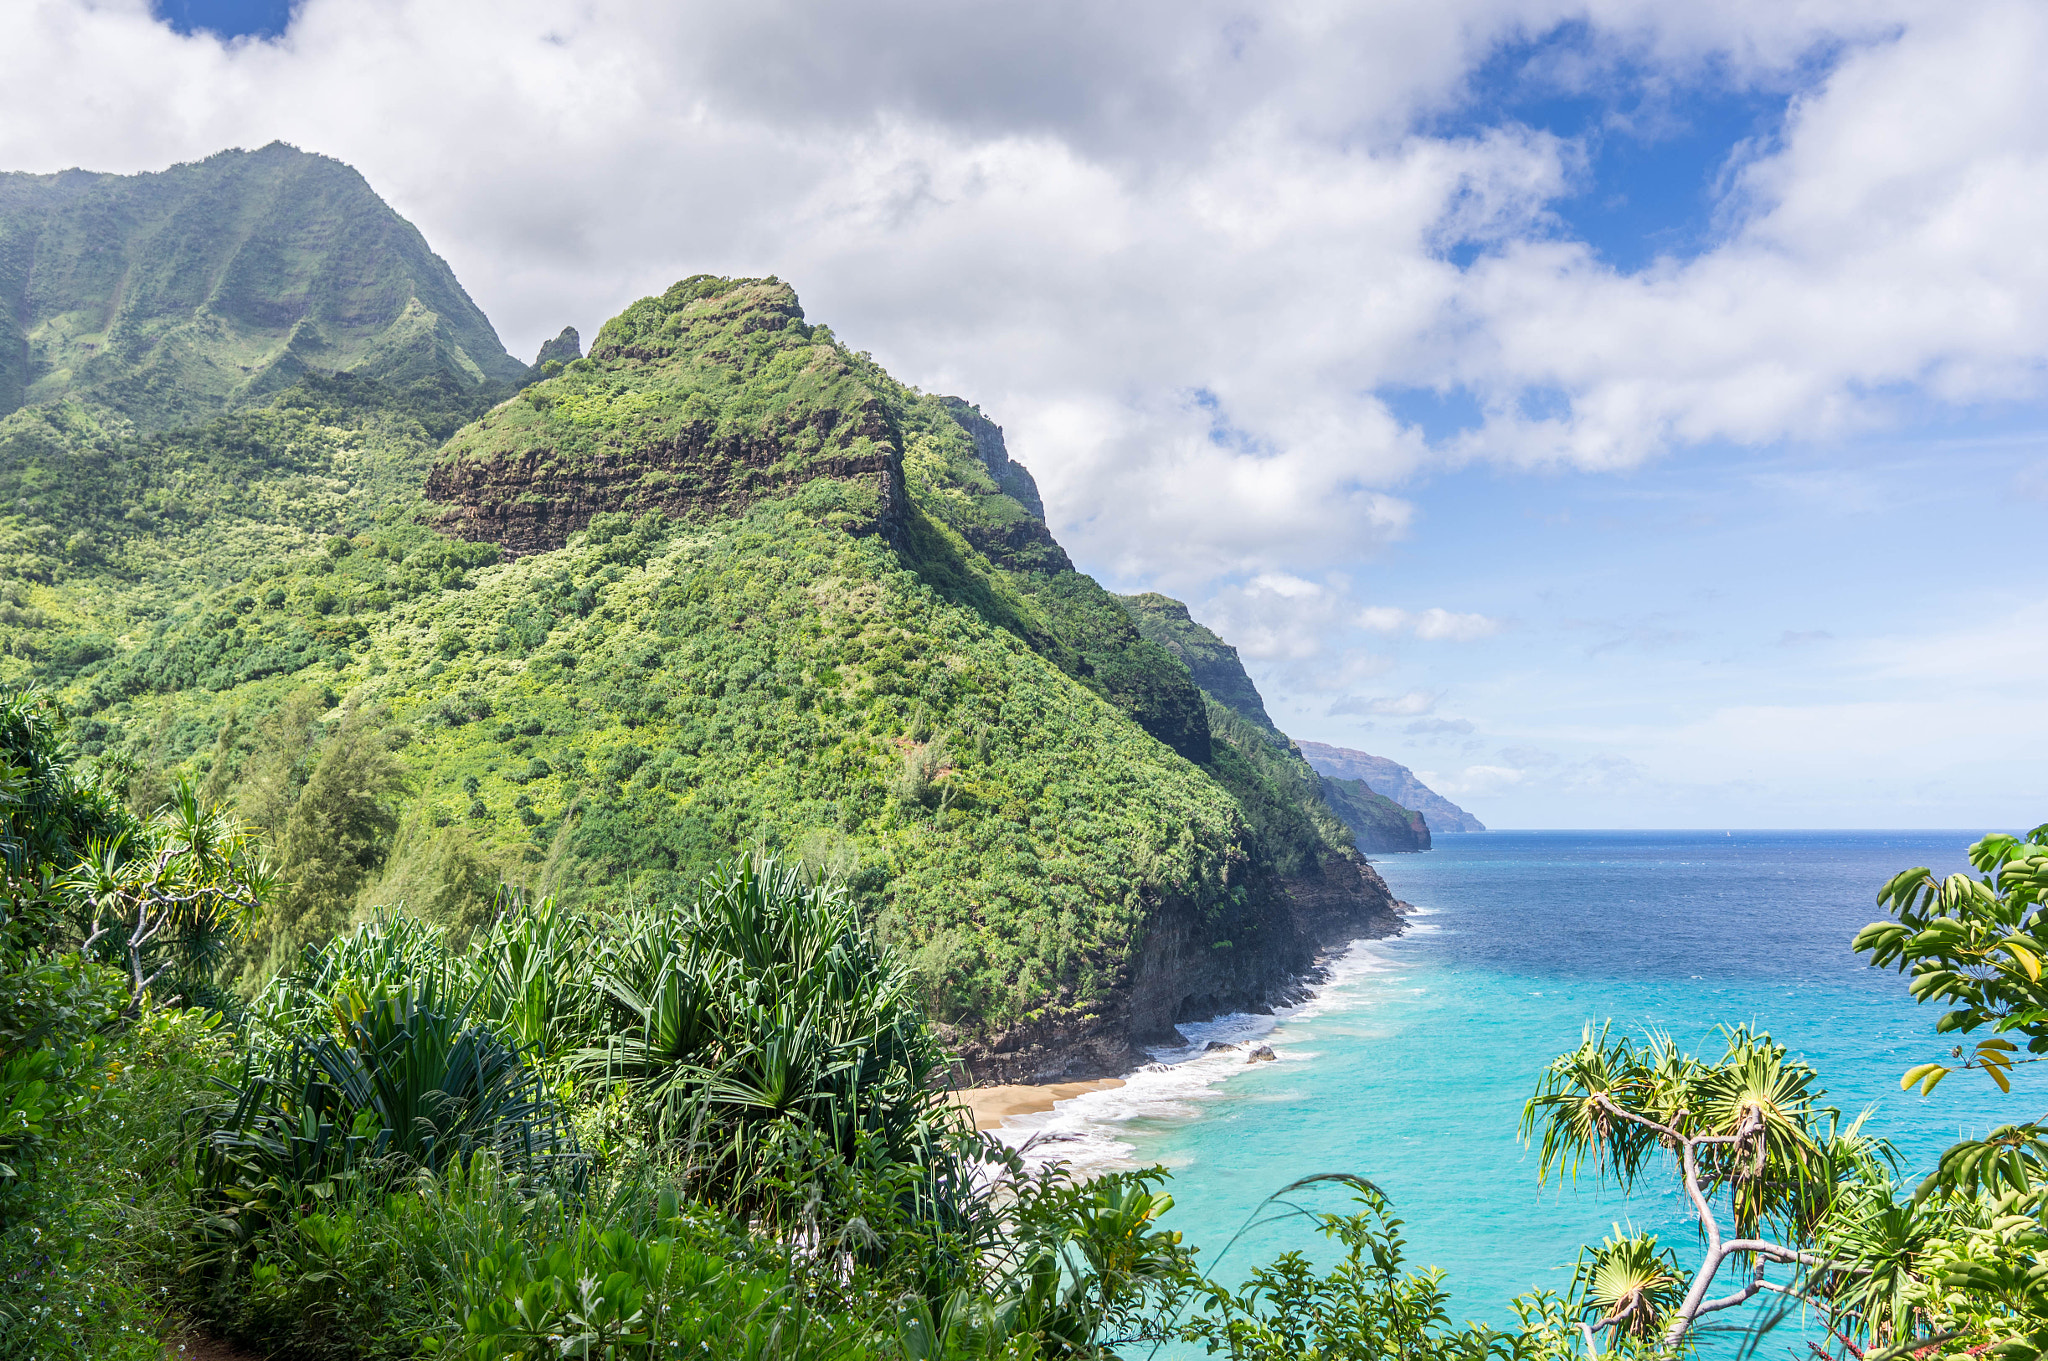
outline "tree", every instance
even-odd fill
[[[258,827],[273,847],[281,845],[287,820],[311,772],[318,751],[322,722],[330,701],[318,690],[308,687],[291,693],[257,726],[251,756],[244,764],[236,799],[242,812]],[[220,751],[217,743],[216,767],[224,766],[229,752]],[[229,727],[239,727],[238,719],[230,718]]]
[[[58,881],[61,890],[82,907],[85,936],[80,948],[89,957],[106,940],[117,950],[128,975],[133,1007],[140,1008],[166,974],[182,978],[189,985],[208,986],[230,954],[234,942],[251,931],[273,886],[273,874],[249,831],[219,805],[204,805],[189,782],[180,782],[172,802],[145,823],[89,844],[86,855]]]
[[[1524,1111],[1523,1136],[1540,1144],[1541,1173],[1575,1176],[1589,1159],[1596,1173],[1631,1188],[1648,1166],[1669,1160],[1697,1217],[1704,1254],[1689,1277],[1650,1237],[1617,1237],[1586,1253],[1572,1305],[1585,1351],[1670,1351],[1690,1344],[1702,1318],[1765,1298],[1777,1301],[1752,1321],[1767,1328],[1795,1304],[1813,1311],[1841,1353],[1870,1361],[1960,1353],[2033,1361],[2048,1349],[2048,1118],[2009,1125],[1947,1149],[1933,1173],[1910,1193],[1895,1184],[1889,1147],[1824,1105],[1816,1073],[1761,1033],[1730,1029],[1722,1057],[1703,1063],[1656,1035],[1640,1043],[1589,1027],[1580,1047],[1552,1062]],[[1893,916],[1863,929],[1853,944],[1874,966],[1907,972],[1915,999],[1949,1004],[1935,1028],[1941,1035],[1990,1030],[1971,1047],[1909,1068],[1900,1084],[1928,1093],[1953,1071],[1979,1070],[2008,1092],[2014,1067],[2048,1058],[2048,991],[2041,976],[2048,953],[2048,825],[2024,836],[1989,835],[1968,851],[1977,873],[1938,879],[1924,867],[1891,878],[1877,899]]]
[[[1590,1355],[1599,1355],[1598,1334],[1606,1332],[1609,1349],[1681,1345],[1701,1317],[1746,1304],[1762,1292],[1806,1299],[1811,1277],[1844,1267],[1813,1247],[1820,1227],[1844,1195],[1883,1176],[1889,1150],[1862,1134],[1860,1119],[1842,1128],[1839,1112],[1821,1107],[1817,1073],[1766,1035],[1743,1028],[1727,1029],[1725,1053],[1711,1063],[1684,1053],[1660,1034],[1641,1043],[1589,1027],[1579,1048],[1552,1061],[1524,1111],[1522,1135],[1540,1147],[1539,1177],[1576,1176],[1585,1162],[1630,1190],[1649,1165],[1668,1157],[1697,1217],[1705,1252],[1688,1281],[1651,1237],[1616,1237],[1589,1251],[1579,1281],[1580,1328]],[[1711,1294],[1724,1266],[1737,1268],[1727,1293]],[[1770,1280],[1768,1266],[1791,1268],[1788,1279]]]
[[[325,940],[346,924],[366,878],[382,864],[399,823],[398,800],[409,783],[404,766],[391,754],[386,711],[380,704],[346,708],[334,732],[320,745],[317,761],[284,822],[281,841],[282,910],[273,914],[264,940],[269,970],[284,966],[303,945]]]
[[[17,882],[34,879],[41,869],[74,863],[92,839],[115,836],[133,823],[120,799],[96,780],[78,771],[62,744],[63,717],[53,702],[32,689],[0,693],[0,865],[8,876],[10,897]]]

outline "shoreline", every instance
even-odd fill
[[[955,1089],[950,1094],[954,1103],[972,1114],[977,1132],[1001,1129],[1012,1116],[1052,1112],[1059,1103],[1090,1092],[1116,1089],[1125,1085],[1126,1078],[1116,1077],[1043,1084],[1007,1084]]]
[[[1053,1113],[1057,1105],[1089,1093],[1123,1088],[1131,1077],[1160,1065],[1156,1058],[1119,1076],[1046,1083],[1010,1083],[952,1089],[951,1099],[973,1116],[976,1130],[982,1132],[1004,1129],[1013,1116]],[[1308,970],[1296,976],[1278,1004],[1260,1012],[1230,1012],[1200,1019],[1202,1024],[1233,1015],[1268,1015],[1284,1021],[1285,1014],[1317,998],[1330,981],[1329,964],[1361,943],[1404,936],[1414,906],[1398,899],[1393,901],[1397,929],[1382,934],[1354,936],[1340,946],[1320,952]],[[1199,1057],[1199,1053],[1190,1053],[1185,1058]]]

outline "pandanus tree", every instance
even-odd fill
[[[127,976],[132,1008],[141,1008],[155,992],[163,999],[215,1000],[217,976],[237,941],[249,935],[274,887],[274,876],[250,830],[218,804],[202,799],[189,783],[180,783],[169,802],[146,818],[137,818],[64,747],[61,718],[52,702],[30,690],[0,694],[0,863],[9,923],[32,931],[43,950],[76,949],[88,958],[118,965]]]
[[[2032,1361],[2048,1351],[2048,1117],[2009,1124],[1951,1146],[1916,1189],[1898,1187],[1890,1148],[1824,1105],[1815,1072],[1761,1032],[1729,1030],[1723,1055],[1710,1063],[1683,1053],[1662,1035],[1640,1042],[1589,1027],[1579,1047],[1552,1062],[1524,1111],[1523,1135],[1539,1146],[1541,1175],[1594,1173],[1632,1188],[1655,1165],[1674,1171],[1696,1219],[1704,1251],[1688,1276],[1652,1238],[1618,1234],[1586,1254],[1577,1283],[1578,1330],[1587,1351],[1662,1351],[1687,1345],[1704,1318],[1769,1296],[1820,1321],[1835,1351],[1868,1361],[1962,1353]],[[1980,1038],[1903,1073],[1900,1085],[1929,1093],[1955,1071],[1978,1071],[2009,1092],[2017,1070],[2048,1057],[2048,920],[2048,826],[2023,836],[1987,836],[1968,851],[1976,875],[1911,869],[1890,879],[1878,897],[1892,917],[1863,929],[1854,945],[1874,966],[1906,972],[1916,1001],[1946,1004],[1936,1033]]]
[[[119,956],[138,1006],[169,976],[182,994],[211,988],[236,943],[251,933],[276,881],[251,832],[221,806],[204,804],[189,783],[180,783],[171,802],[144,823],[88,844],[87,853],[60,882],[61,889],[82,908],[85,953],[92,954],[105,941]]]
[[[1704,1252],[1687,1279],[1647,1236],[1616,1236],[1590,1252],[1579,1275],[1580,1330],[1591,1356],[1606,1348],[1678,1347],[1704,1317],[1746,1304],[1764,1292],[1818,1303],[1815,1288],[1831,1274],[1855,1269],[1815,1247],[1821,1230],[1847,1189],[1882,1179],[1889,1150],[1822,1105],[1816,1073],[1765,1034],[1739,1028],[1725,1030],[1725,1051],[1711,1062],[1686,1054],[1663,1035],[1638,1041],[1589,1027],[1579,1048],[1553,1061],[1524,1110],[1523,1135],[1539,1147],[1539,1176],[1575,1176],[1589,1164],[1597,1174],[1632,1189],[1652,1166],[1671,1165],[1697,1221]]]
[[[590,1075],[627,1083],[656,1138],[685,1149],[708,1192],[745,1198],[794,1137],[848,1160],[873,1155],[893,1165],[921,1167],[940,1179],[920,1193],[943,1197],[961,1189],[949,1150],[962,1130],[961,1118],[943,1095],[947,1056],[924,1023],[916,990],[903,966],[877,940],[843,892],[811,877],[800,865],[744,859],[702,882],[693,901],[672,909],[646,909],[629,918],[600,955],[595,980],[604,1013],[580,1063]]]

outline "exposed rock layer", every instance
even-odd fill
[[[1262,1013],[1302,1000],[1321,977],[1321,960],[1352,941],[1396,935],[1403,928],[1396,901],[1376,871],[1357,860],[1331,857],[1317,875],[1281,880],[1256,938],[1218,949],[1185,913],[1169,909],[1156,912],[1115,1006],[1085,1019],[1021,1025],[962,1047],[968,1077],[976,1083],[1036,1083],[1121,1075],[1149,1061],[1146,1047],[1180,1044],[1175,1025],[1236,1012]]]
[[[442,462],[429,474],[428,497],[449,507],[436,522],[443,531],[470,540],[497,543],[512,557],[558,549],[597,514],[612,512],[641,513],[657,510],[674,517],[738,513],[752,501],[824,476],[858,483],[872,490],[876,511],[865,528],[887,533],[899,522],[904,499],[902,466],[892,447],[876,438],[860,449],[815,458],[794,478],[783,472],[781,444],[773,440],[720,439],[710,428],[693,427],[674,440],[629,451],[608,451],[566,466],[537,450],[497,453],[474,459]],[[856,433],[885,436],[887,428],[868,412],[858,413],[844,426]],[[827,432],[842,424],[835,413]]]

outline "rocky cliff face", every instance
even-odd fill
[[[1110,1006],[1091,1016],[1017,1025],[962,1044],[962,1057],[974,1081],[1036,1083],[1122,1075],[1149,1061],[1147,1047],[1174,1047],[1184,1042],[1174,1026],[1236,1012],[1263,1013],[1300,1001],[1321,977],[1321,961],[1354,940],[1395,935],[1402,929],[1399,905],[1375,870],[1355,858],[1333,856],[1309,875],[1280,879],[1261,903],[1237,923],[1236,939],[1219,939],[1190,913],[1168,909],[1156,915]]]
[[[1417,780],[1409,769],[1389,759],[1322,743],[1304,741],[1298,744],[1307,762],[1324,775],[1340,779],[1365,781],[1374,792],[1422,813],[1431,828],[1440,833],[1486,831],[1484,823]]]
[[[713,280],[700,276],[636,304],[602,328],[587,357],[497,408],[450,442],[428,480],[427,496],[447,506],[439,526],[457,537],[496,543],[513,556],[556,550],[599,513],[659,511],[677,518],[736,514],[755,501],[825,478],[856,485],[863,493],[848,503],[846,527],[893,536],[901,530],[904,505],[902,432],[880,387],[855,359],[805,324],[793,290],[776,280]]]

